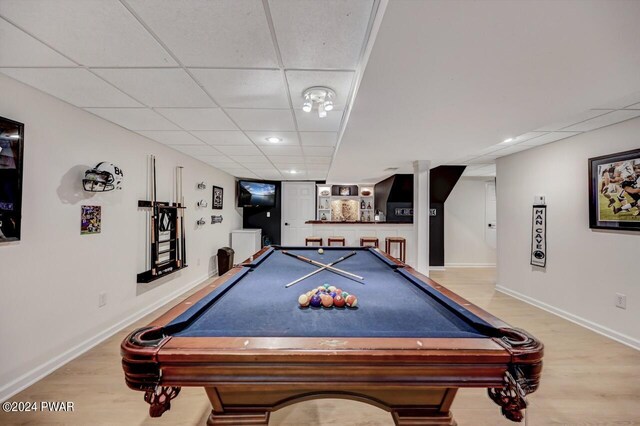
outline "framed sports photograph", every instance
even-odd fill
[[[589,208],[590,228],[599,229],[640,231],[640,149],[606,155],[589,159]]]
[[[215,209],[223,209],[223,188],[215,186],[213,186],[212,208]]]
[[[0,243],[12,241],[17,241],[21,239],[22,184],[23,176],[24,124],[0,117]]]

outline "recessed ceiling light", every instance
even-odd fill
[[[509,143],[513,141],[515,139],[511,138],[509,138],[505,139],[502,143]]]
[[[292,169],[291,171],[290,169],[290,173],[292,174],[296,174],[297,172],[297,171]]]
[[[272,137],[267,137],[266,140],[267,141],[271,143],[278,143],[282,141],[282,139],[274,136],[270,136]]]

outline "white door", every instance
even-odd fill
[[[304,245],[305,237],[311,236],[312,226],[304,222],[315,219],[315,184],[312,182],[282,182],[282,245],[289,246],[300,246]]]
[[[497,229],[496,212],[497,208],[496,189],[495,182],[487,182],[485,186],[485,242],[491,247],[495,249],[497,245]]]

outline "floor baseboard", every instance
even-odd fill
[[[496,284],[496,290],[502,293],[515,298],[529,304],[558,316],[588,329],[625,345],[640,351],[640,341],[624,334],[615,331],[609,328],[563,310],[552,306],[518,292]]]
[[[214,275],[202,277],[179,288],[152,304],[132,314],[108,328],[92,338],[77,345],[53,358],[47,362],[34,368],[30,371],[17,378],[0,388],[0,401],[5,401],[13,396],[94,347],[128,326],[154,311],[205,281]]]

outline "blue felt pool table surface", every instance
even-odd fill
[[[324,254],[319,254],[317,248],[293,247],[289,248],[271,248],[222,284],[165,327],[165,331],[168,335],[190,337],[397,337],[483,338],[491,334],[491,326],[423,281],[387,259],[380,253],[368,248],[324,248]],[[357,308],[300,308],[297,297],[327,282],[358,297]],[[282,249],[327,264],[355,250],[356,254],[334,266],[365,278],[361,283],[325,270],[288,288],[285,285],[319,268],[285,254]]]

